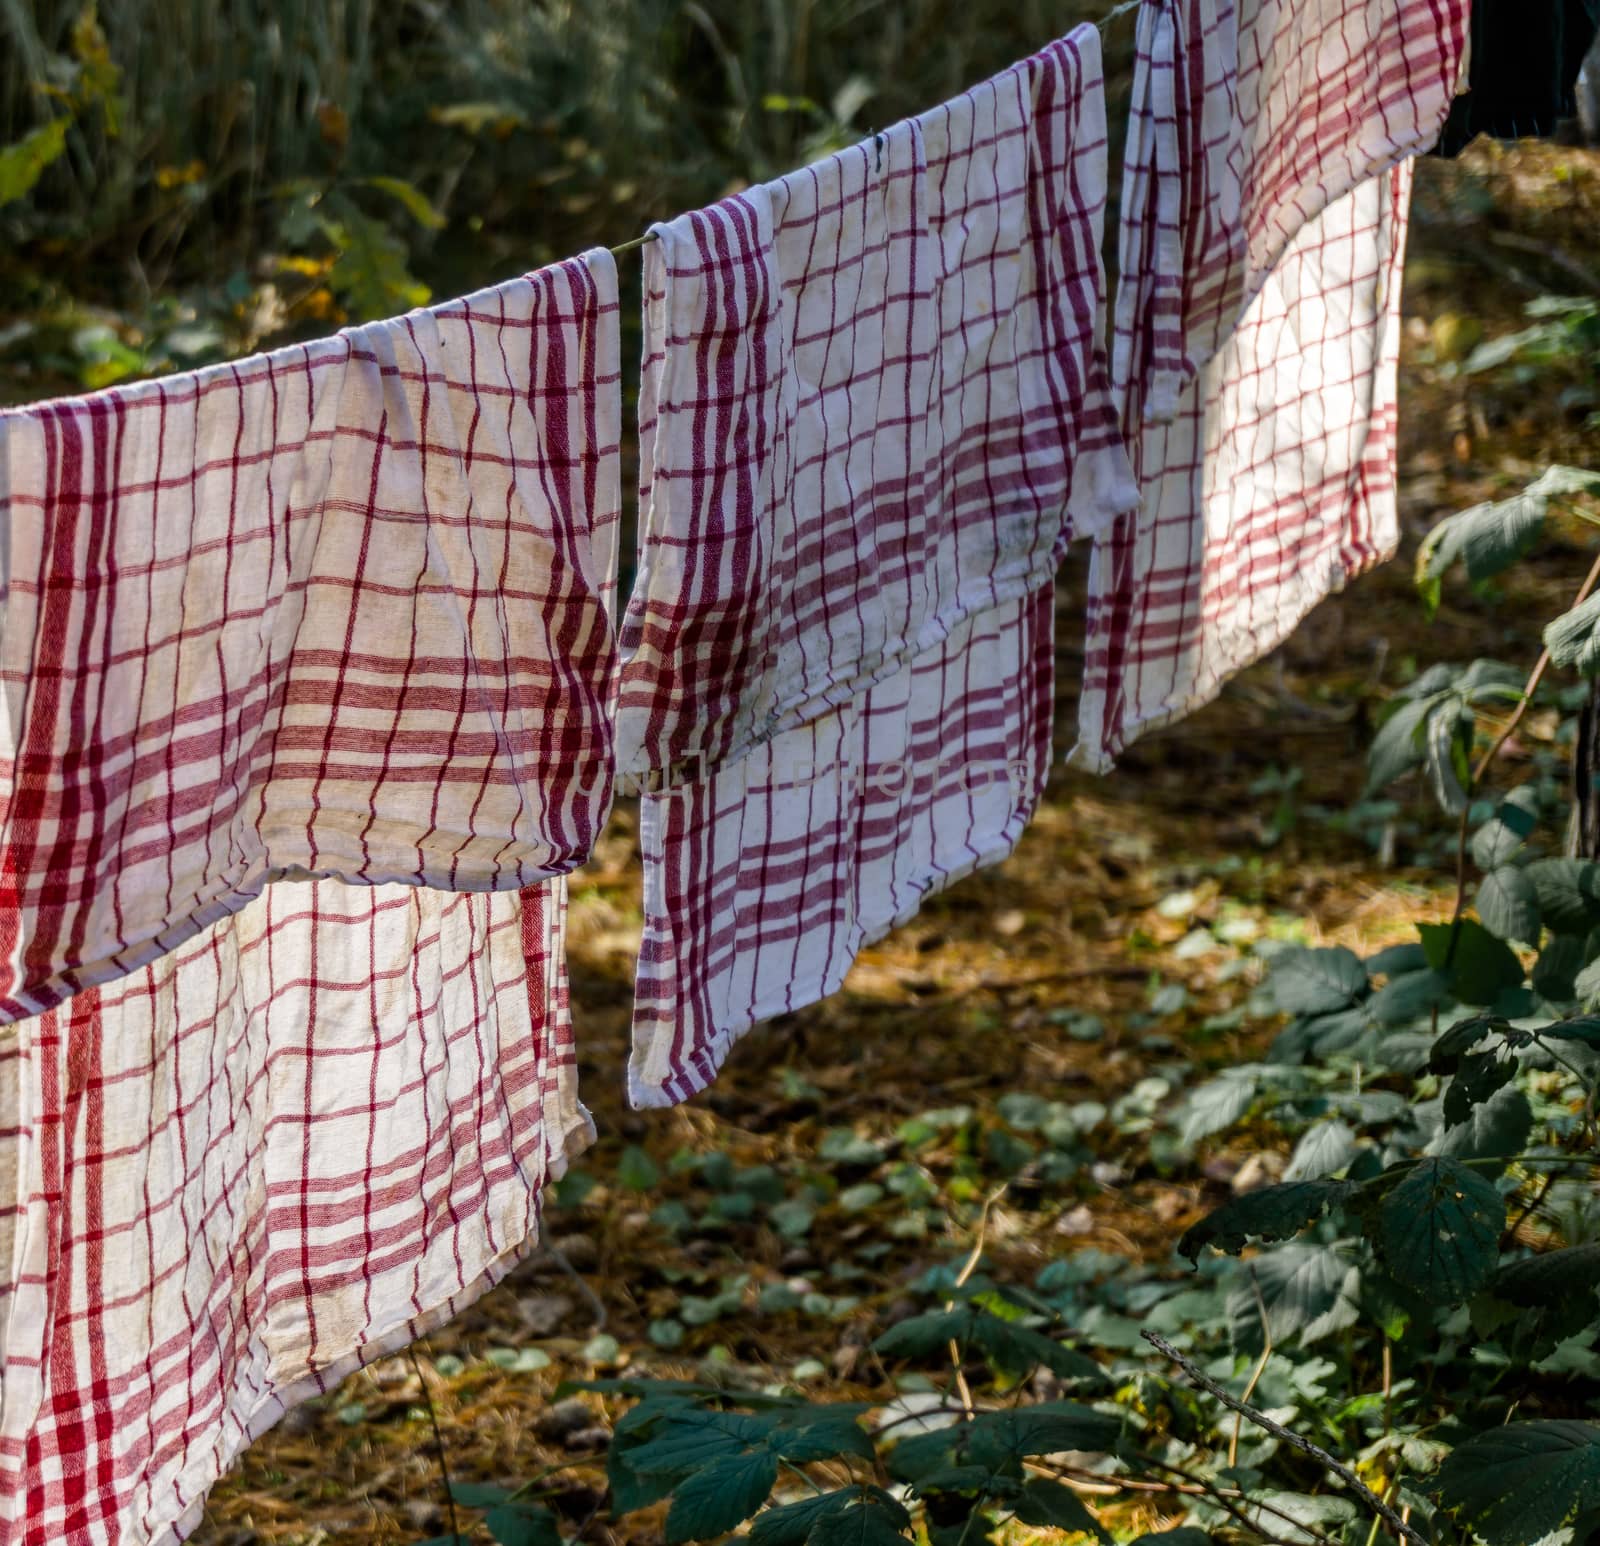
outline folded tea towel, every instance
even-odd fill
[[[1072,535],[1097,532],[1137,498],[1115,423],[1102,344],[1106,132],[1098,34],[1085,28],[947,104],[790,176],[659,228],[646,257],[646,361],[641,396],[641,518],[638,577],[623,623],[618,764],[645,790],[646,944],[638,978],[632,1096],[641,1105],[673,1100],[704,1085],[731,1041],[775,1003],[796,1008],[831,991],[875,923],[867,878],[887,865],[908,897],[1007,852],[1037,791],[1008,787],[997,764],[1021,706],[1005,700],[1038,666],[1017,653],[1023,626]],[[860,803],[852,789],[878,758],[877,743],[914,745],[920,770],[886,805]],[[980,812],[932,792],[928,778],[936,763],[1000,773]],[[798,951],[780,992],[775,964],[785,948]],[[1049,640],[1033,627],[1025,647],[1048,653]],[[793,946],[799,916],[811,945]]]
[[[1399,308],[1412,163],[1403,163],[1339,199],[1296,236],[1224,347],[1182,392],[1174,421],[1142,425],[1133,448],[1146,504],[1115,549],[1120,583],[1091,594],[1089,642],[1077,759],[1103,771],[1137,735],[1173,721],[1212,699],[1229,677],[1279,646],[1322,597],[1393,553],[1399,539],[1396,500],[1396,382],[1401,321]]]
[[[0,1537],[16,1546],[147,1546],[179,1540],[198,1524],[206,1492],[246,1444],[293,1406],[452,1316],[525,1256],[536,1235],[541,1190],[591,1134],[577,1097],[561,945],[566,880],[559,876],[517,892],[456,894],[401,884],[279,883],[151,964],[15,1026],[0,1044],[0,1266]]]
[[[581,862],[606,815],[613,782],[608,694],[615,646],[601,589],[611,576],[619,495],[620,386],[616,268],[603,250],[437,308],[225,366],[0,414],[4,714],[0,725],[0,1024],[145,965],[243,905],[274,877],[328,876],[469,891],[513,890]]]
[[[1466,45],[1469,0],[1148,0],[1141,9],[1123,194],[1112,362],[1114,392],[1144,498],[1141,513],[1118,520],[1092,553],[1086,678],[1075,761],[1104,770],[1136,734],[1208,702],[1225,678],[1275,646],[1318,597],[1354,573],[1327,555],[1342,546],[1357,569],[1387,552],[1392,524],[1392,426],[1362,414],[1393,412],[1388,360],[1398,319],[1398,284],[1378,293],[1403,248],[1405,215],[1373,180],[1434,143],[1459,83]],[[1333,542],[1329,502],[1341,484],[1364,489],[1343,517],[1351,529],[1380,535]],[[1213,453],[1228,457],[1229,474],[1202,464]],[[1279,296],[1256,308],[1269,282]]]

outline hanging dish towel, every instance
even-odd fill
[[[1393,549],[1393,366],[1408,183],[1379,176],[1432,143],[1449,108],[1464,56],[1468,0],[1149,0],[1142,10],[1124,186],[1113,352],[1114,390],[1143,498],[1141,513],[1118,520],[1091,557],[1086,680],[1075,761],[1103,772],[1135,736],[1208,702],[1226,677],[1275,647],[1320,596]],[[1355,491],[1336,515],[1340,487]]]
[[[536,1238],[540,1192],[591,1135],[577,1098],[561,941],[566,881],[561,876],[516,892],[454,895],[418,886],[280,883],[149,966],[15,1026],[0,1048],[0,1176],[8,1187],[0,1237],[8,1280],[0,1301],[0,1537],[19,1546],[89,1543],[165,1546],[197,1526],[207,1491],[245,1445],[290,1408],[454,1315],[520,1261]]]
[[[641,518],[638,579],[623,623],[618,762],[641,786],[647,903],[629,1091],[637,1105],[665,1104],[705,1086],[734,1038],[765,1014],[810,1003],[836,987],[858,948],[951,877],[1008,852],[1037,796],[1038,715],[1026,690],[1051,646],[1038,604],[1070,536],[1100,532],[1136,498],[1115,422],[1101,342],[1106,136],[1098,34],[1086,27],[947,105],[795,174],[659,228],[646,256],[646,356],[641,398]],[[1004,761],[1011,746],[1034,773],[1008,780]],[[894,760],[915,761],[901,779],[867,776]],[[951,795],[950,779],[987,792]]]
[[[241,906],[273,879],[328,876],[469,891],[513,890],[582,862],[611,800],[613,636],[603,598],[620,499],[617,295],[614,261],[603,250],[458,301],[239,363],[0,414],[0,523],[5,526],[0,751],[0,1024],[147,964]]]

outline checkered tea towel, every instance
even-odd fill
[[[512,890],[583,860],[611,799],[613,635],[602,590],[611,575],[619,497],[620,394],[616,267],[602,250],[449,304],[235,364],[0,414],[1,549],[0,750],[0,1024],[146,965],[244,904],[273,878],[323,876],[470,891]]]
[[[592,1132],[577,1098],[561,945],[566,880],[558,876],[517,892],[458,894],[400,884],[280,883],[147,966],[16,1025],[0,1043],[0,1266],[0,1537],[15,1546],[149,1546],[179,1540],[198,1524],[206,1492],[242,1448],[288,1409],[454,1315],[525,1256],[537,1232],[540,1192]]]
[[[1009,855],[1036,807],[1050,767],[1053,723],[1053,587],[1045,585],[964,622],[907,667],[843,706],[779,734],[707,776],[643,797],[640,834],[647,889],[629,1076],[630,1099],[638,1106],[668,1105],[688,1098],[710,1084],[737,1038],[762,1019],[804,1007],[837,990],[861,949],[914,917],[925,897]]]
[[[1133,447],[1146,505],[1121,540],[1096,552],[1092,568],[1088,658],[1076,758],[1102,770],[1139,734],[1177,719],[1214,698],[1227,678],[1278,647],[1322,597],[1393,553],[1399,538],[1396,502],[1396,385],[1400,332],[1400,297],[1412,164],[1406,161],[1334,202],[1296,236],[1224,347],[1182,392],[1173,422],[1144,424]]]
[[[1016,701],[1049,640],[1023,626],[1072,534],[1097,532],[1137,498],[1112,411],[1102,339],[1106,134],[1098,34],[1086,27],[950,103],[793,175],[662,227],[647,253],[639,575],[623,626],[618,762],[645,789],[646,926],[638,983],[631,1096],[640,1105],[679,1099],[706,1083],[730,1043],[761,1015],[811,1002],[836,986],[861,943],[916,906],[908,899],[880,921],[872,891],[891,870],[904,900],[1007,852],[1036,794],[1033,775],[1008,783],[1003,767],[1031,707]],[[905,748],[918,760],[906,788],[858,797],[855,783]],[[950,796],[931,777],[937,765],[987,782],[982,797]]]
[[[1298,232],[1332,202],[1394,164],[1433,146],[1457,89],[1466,49],[1470,0],[1148,0],[1139,13],[1133,98],[1125,156],[1112,365],[1116,394],[1132,437],[1141,421],[1172,419],[1180,391],[1224,344]]]

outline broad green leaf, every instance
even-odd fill
[[[449,1489],[454,1500],[468,1507],[487,1508],[503,1503],[511,1497],[513,1489],[503,1486],[452,1481]]]
[[[1542,531],[1550,500],[1593,490],[1600,482],[1596,475],[1567,467],[1550,467],[1541,477],[1508,499],[1481,504],[1439,523],[1426,538],[1417,560],[1417,580],[1438,580],[1456,560],[1464,561],[1469,578],[1474,584],[1493,577],[1529,552]],[[1467,364],[1468,369],[1485,368],[1474,362],[1497,348],[1510,348],[1513,354],[1526,340],[1517,335],[1482,347]]]
[[[1427,967],[1427,957],[1420,944],[1410,942],[1387,947],[1366,960],[1366,969],[1370,976],[1383,976],[1391,978],[1420,971]]]
[[[972,1462],[997,1468],[1027,1458],[1073,1450],[1105,1453],[1114,1450],[1122,1429],[1121,1418],[1073,1403],[1049,1402],[1003,1411],[982,1413],[962,1431],[964,1453]]]
[[[1444,1095],[1443,1112],[1446,1126],[1454,1127],[1468,1120],[1474,1109],[1486,1102],[1515,1076],[1517,1064],[1511,1056],[1492,1050],[1484,1053],[1473,1052],[1463,1057]]]
[[[1372,1022],[1382,1026],[1394,1026],[1407,1024],[1448,1001],[1450,996],[1450,979],[1445,974],[1426,968],[1424,955],[1424,969],[1391,976],[1388,982],[1374,993],[1364,1007]]]
[[[1586,1307],[1592,1307],[1600,1291],[1600,1244],[1591,1243],[1542,1253],[1500,1267],[1486,1285],[1489,1291],[1515,1305],[1529,1308],[1574,1300]]]
[[[1427,1156],[1413,1165],[1397,1182],[1381,1189],[1372,1236],[1373,1248],[1398,1284],[1442,1306],[1459,1303],[1481,1286],[1495,1266],[1499,1237],[1505,1226],[1505,1203],[1494,1186],[1457,1160]]]
[[[485,1514],[483,1522],[494,1540],[502,1546],[559,1546],[562,1538],[557,1521],[549,1509],[542,1506],[517,1502],[492,1508]]]
[[[1064,1378],[1101,1380],[1105,1376],[1097,1363],[1042,1334],[969,1303],[947,1311],[934,1311],[907,1318],[880,1336],[872,1346],[884,1356],[902,1358],[945,1357],[949,1342],[978,1349],[999,1372],[1019,1377],[1042,1365]]]
[[[1534,882],[1543,923],[1556,933],[1584,935],[1600,921],[1600,864],[1593,861],[1561,858],[1537,860],[1526,866],[1524,873]]]
[[[726,1534],[754,1515],[769,1495],[778,1477],[778,1459],[770,1450],[763,1448],[731,1456],[723,1456],[698,1470],[675,1487],[664,1530],[667,1542],[702,1541]]]
[[[870,1496],[839,1509],[826,1512],[817,1519],[807,1537],[807,1546],[905,1546],[905,1537],[910,1521],[902,1507],[880,1496]]]
[[[1384,720],[1373,739],[1368,755],[1368,777],[1365,792],[1369,798],[1422,764],[1425,756],[1424,732],[1427,721],[1442,698],[1400,702]]]
[[[1351,1183],[1325,1180],[1291,1182],[1265,1187],[1233,1199],[1188,1229],[1178,1242],[1178,1252],[1196,1264],[1201,1251],[1209,1245],[1228,1254],[1238,1254],[1251,1238],[1269,1241],[1289,1239],[1319,1219],[1329,1208],[1341,1205],[1356,1189]]]
[[[1511,1423],[1476,1436],[1454,1450],[1439,1470],[1435,1491],[1443,1507],[1464,1526],[1473,1530],[1490,1546],[1528,1546],[1600,1507],[1600,1425],[1570,1419]]]
[[[1197,1527],[1187,1526],[1162,1532],[1143,1535],[1133,1542],[1131,1546],[1213,1546],[1213,1537],[1206,1531]]]
[[[1200,1086],[1189,1095],[1182,1107],[1181,1135],[1184,1145],[1191,1145],[1203,1138],[1232,1126],[1250,1109],[1258,1092],[1258,1083],[1253,1075],[1232,1071]]]
[[[1358,1147],[1356,1132],[1340,1119],[1332,1118],[1315,1124],[1301,1136],[1283,1178],[1289,1182],[1320,1179],[1331,1175],[1345,1168],[1355,1156]]]
[[[1584,965],[1584,940],[1573,934],[1554,934],[1547,939],[1530,974],[1530,983],[1536,993],[1546,1000],[1557,1003],[1571,1002],[1576,996],[1576,979]]]
[[[0,149],[0,206],[23,197],[31,191],[47,168],[64,153],[66,131],[71,121],[68,116],[61,116],[36,129],[20,140]]]
[[[1594,675],[1600,668],[1600,594],[1589,598],[1550,622],[1544,630],[1544,643],[1553,662],[1559,666],[1575,670],[1584,675]]]
[[[1487,874],[1477,889],[1475,904],[1481,921],[1490,932],[1501,940],[1537,945],[1542,931],[1537,892],[1533,883],[1521,869],[1504,863]]]
[[[1463,1058],[1484,1039],[1492,1035],[1505,1035],[1510,1029],[1509,1023],[1502,1017],[1489,1014],[1468,1017],[1454,1023],[1437,1038],[1428,1061],[1430,1071],[1441,1074],[1453,1074],[1460,1065]]]
[[[796,1417],[785,1419],[772,1434],[770,1442],[776,1453],[786,1460],[800,1464],[852,1454],[870,1460],[874,1458],[875,1450],[871,1439],[856,1420],[856,1407],[840,1407],[834,1410],[812,1409]]]
[[[1094,1534],[1106,1546],[1113,1546],[1112,1538],[1097,1521],[1076,1493],[1060,1481],[1044,1478],[1035,1478],[1026,1484],[1014,1505],[1014,1513],[1023,1523],[1037,1527]]]
[[[823,1161],[846,1166],[874,1166],[884,1158],[884,1151],[879,1145],[859,1136],[849,1128],[834,1128],[825,1134],[818,1150],[818,1157]]]
[[[911,1518],[901,1505],[882,1489],[872,1485],[852,1485],[770,1508],[759,1514],[752,1523],[749,1535],[752,1546],[802,1546],[813,1528],[822,1517],[869,1500],[877,1502],[897,1528],[907,1528]]]
[[[1344,1247],[1292,1239],[1239,1266],[1225,1306],[1235,1352],[1255,1357],[1263,1348],[1261,1313],[1263,1306],[1274,1343],[1282,1347],[1299,1338],[1304,1346],[1355,1322],[1359,1317],[1359,1271]]]
[[[1471,840],[1471,854],[1478,867],[1487,872],[1509,862],[1521,849],[1538,823],[1538,794],[1531,786],[1524,786],[1509,793],[1492,816],[1477,829]]]
[[[699,1408],[672,1407],[652,1426],[649,1441],[631,1452],[631,1464],[642,1475],[681,1474],[687,1468],[695,1468],[716,1459],[740,1454],[752,1446],[764,1443],[780,1419],[771,1414],[756,1416],[735,1412],[711,1411]]]
[[[1582,1043],[1600,1049],[1600,1016],[1578,1016],[1540,1026],[1534,1034],[1540,1039]]]
[[[1508,946],[1473,919],[1463,917],[1455,924],[1421,924],[1418,931],[1432,967],[1450,977],[1453,996],[1466,1005],[1492,1005],[1504,990],[1522,985],[1525,974],[1520,960]]]
[[[1366,993],[1368,982],[1366,970],[1359,957],[1345,947],[1313,948],[1297,947],[1283,951],[1273,958],[1268,984],[1274,1004],[1285,1013],[1313,1016],[1327,1014],[1351,1007]]]
[[[1429,716],[1424,729],[1424,765],[1428,786],[1441,810],[1448,815],[1457,815],[1467,804],[1467,790],[1470,780],[1470,759],[1475,721],[1469,709],[1455,701],[1448,701]]]
[[[1462,1160],[1509,1160],[1522,1152],[1533,1130],[1534,1115],[1526,1095],[1513,1085],[1507,1085],[1483,1103],[1474,1105],[1464,1120],[1441,1130],[1429,1144],[1426,1153]]]

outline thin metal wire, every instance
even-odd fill
[[[1123,0],[1095,24],[1098,30],[1104,32],[1112,22],[1124,15],[1138,9],[1146,0]],[[659,239],[653,231],[608,249],[614,257],[639,249]],[[880,170],[883,135],[874,135],[878,147]]]

